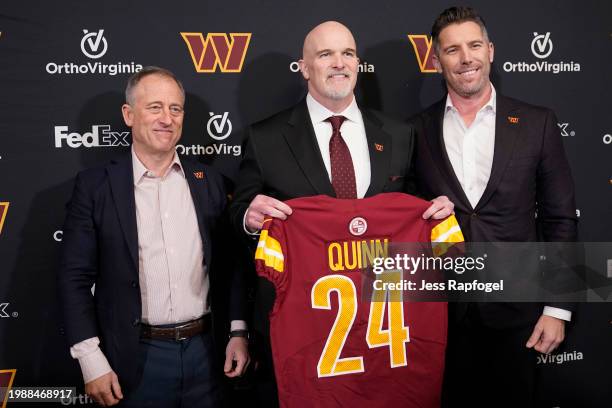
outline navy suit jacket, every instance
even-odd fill
[[[575,210],[574,185],[554,113],[549,109],[535,106],[497,94],[494,155],[490,177],[484,192],[476,206],[472,207],[455,174],[445,148],[443,136],[443,121],[446,97],[410,120],[416,129],[415,172],[419,192],[427,198],[445,195],[454,203],[456,216],[467,241],[486,242],[574,241],[577,237],[577,219]],[[542,313],[542,305],[531,303],[491,303],[480,305],[480,313],[485,322],[493,327],[532,325]],[[454,309],[456,314],[450,318],[461,319],[466,311],[466,303],[458,303]],[[562,303],[549,305],[569,310],[573,308],[572,304]]]
[[[140,325],[142,308],[139,285],[138,239],[131,153],[105,166],[82,171],[77,176],[72,197],[67,207],[67,214],[63,230],[63,245],[61,267],[59,275],[59,289],[67,338],[71,346],[83,340],[96,336],[100,338],[100,345],[111,366],[118,376],[123,388],[129,391],[138,384],[142,371],[139,349]],[[213,267],[215,246],[223,245],[217,238],[217,229],[222,226],[221,217],[226,204],[226,195],[221,176],[210,167],[181,158],[182,164],[194,204],[203,245],[204,261],[210,274],[209,302],[214,310],[217,298],[229,299],[229,319],[244,320],[244,304],[243,287],[240,274],[231,268],[222,271]],[[230,294],[219,293],[223,279],[232,283]],[[90,290],[95,283],[95,296]],[[222,272],[232,276],[219,276]]]

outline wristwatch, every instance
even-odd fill
[[[236,337],[242,337],[248,340],[250,336],[249,335],[249,331],[247,330],[234,330],[229,332],[229,338]]]

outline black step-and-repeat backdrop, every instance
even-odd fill
[[[55,284],[65,204],[70,195],[75,174],[83,168],[101,164],[129,149],[131,137],[120,116],[126,78],[144,65],[158,65],[170,69],[181,78],[188,93],[184,134],[177,151],[214,164],[230,181],[236,177],[244,127],[293,104],[306,94],[297,64],[304,36],[317,23],[334,18],[348,25],[356,37],[361,63],[357,93],[360,103],[406,119],[444,95],[443,79],[433,71],[428,33],[435,16],[452,3],[441,1],[344,1],[272,2],[152,1],[143,2],[110,1],[4,2],[0,8],[0,379],[14,378],[14,386],[82,385],[78,364],[70,358],[60,324]],[[490,2],[482,0],[471,3],[485,16],[496,51],[491,75],[498,92],[555,110],[576,183],[580,235],[582,241],[612,241],[612,128],[610,75],[612,39],[612,2],[559,0]],[[611,405],[612,309],[609,303],[581,303],[561,348],[553,354],[536,359],[543,375],[540,393],[541,407],[607,407]],[[234,392],[248,400],[249,384],[239,383]],[[81,395],[66,404],[81,405],[91,401]],[[612,276],[612,260],[608,260],[608,278]]]

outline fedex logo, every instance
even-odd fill
[[[72,148],[84,147],[88,148],[95,147],[104,147],[131,146],[127,139],[130,132],[113,132],[109,125],[94,125],[91,132],[80,134],[76,132],[69,132],[68,126],[55,126],[55,147],[60,148],[65,147],[64,144]]]

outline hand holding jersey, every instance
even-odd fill
[[[249,206],[245,215],[245,226],[249,231],[253,233],[262,229],[264,219],[267,217],[277,218],[283,220],[287,219],[287,216],[292,215],[292,209],[285,203],[272,197],[259,194],[253,200]],[[453,214],[454,204],[445,196],[440,196],[430,201],[432,203],[422,214],[422,219],[427,219],[431,218],[436,220],[443,219]]]

